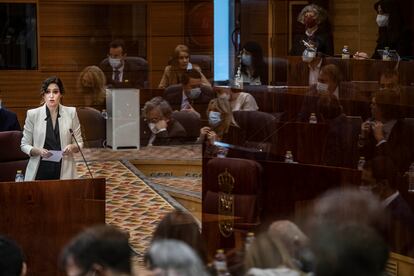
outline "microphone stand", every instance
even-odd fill
[[[85,163],[89,173],[92,179],[93,178],[94,178],[92,174],[88,164],[79,145],[77,140],[74,134],[72,129],[69,129],[69,130],[71,134],[71,135],[75,141],[76,144],[79,150],[79,152],[80,152],[84,162]]]

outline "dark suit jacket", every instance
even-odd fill
[[[330,56],[334,56],[333,38],[332,33],[325,28],[320,25],[318,29],[311,38],[316,44],[317,48],[317,51]],[[293,41],[292,48],[289,55],[297,56],[301,56],[306,47],[303,45],[302,40],[308,41],[308,36],[304,33],[295,36]]]
[[[408,169],[410,165],[414,160],[414,149],[413,145],[414,137],[414,125],[410,124],[407,119],[400,119],[399,118],[392,129],[387,141],[376,147],[377,142],[372,132],[366,139],[359,139],[359,145],[360,155],[365,157],[367,161],[378,155],[384,155],[390,157],[398,169],[402,176]]]
[[[4,107],[1,107],[0,110],[0,131],[9,131],[16,130],[21,131],[21,128],[16,115],[15,113],[8,110]]]
[[[360,125],[353,124],[352,120],[345,116],[345,114],[341,114],[340,116],[328,122],[329,129],[327,134],[322,157],[322,161],[324,165],[342,167],[355,168],[357,163],[358,147],[357,149],[358,136],[360,129]]]
[[[99,66],[104,73],[106,78],[107,86],[113,88],[145,88],[145,84],[147,80],[147,73],[148,75],[147,69],[126,59],[124,65],[123,73],[123,77],[121,82],[116,81],[112,79],[113,69],[110,65],[108,59],[106,59],[101,62],[100,66]]]
[[[407,255],[413,257],[414,253],[414,216],[413,212],[407,203],[401,195],[400,195],[392,201],[386,208],[389,212],[390,218],[390,232],[391,236],[390,243],[391,251],[396,252],[403,255]]]
[[[177,121],[173,119],[170,119],[167,124],[167,130],[157,133],[154,142],[153,140],[153,145],[167,145],[178,144],[182,143],[186,140],[187,134],[183,126]],[[152,133],[148,126],[148,124],[142,120],[141,123],[141,144],[147,146]]]
[[[180,83],[179,85],[172,85],[166,88],[164,92],[163,98],[168,101],[171,106],[174,110],[181,110],[183,87]],[[210,87],[202,86],[201,89],[202,92],[198,98],[193,100],[190,100],[190,103],[195,105],[200,104],[208,104],[210,101],[215,96],[213,91]],[[204,111],[200,113],[205,113],[205,109]],[[194,106],[192,107],[196,109]]]

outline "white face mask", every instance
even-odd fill
[[[210,126],[215,127],[219,125],[221,121],[221,114],[220,112],[210,111],[209,114],[209,122]]]
[[[306,63],[308,63],[312,62],[314,58],[312,57],[306,56],[302,56],[302,61]]]
[[[191,63],[188,63],[187,66],[186,70],[190,70],[194,68],[193,67]]]
[[[230,95],[226,93],[223,93],[219,95],[218,98],[221,98],[226,100],[230,100]]]
[[[119,68],[121,65],[121,59],[115,58],[113,58],[109,57],[109,62],[111,66],[111,67],[115,68]]]
[[[242,54],[241,61],[245,66],[251,66],[252,64],[252,59],[251,55]]]
[[[156,124],[154,123],[148,123],[148,127],[149,127],[152,133],[157,134],[159,132],[157,128],[156,129]]]
[[[387,14],[378,14],[376,20],[377,23],[379,27],[384,27],[388,25],[389,17],[389,15]]]
[[[316,87],[317,91],[321,93],[325,93],[328,92],[328,84],[323,83],[319,82],[317,82],[317,86]]]

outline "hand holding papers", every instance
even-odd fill
[[[59,163],[62,158],[63,153],[62,151],[50,150],[49,149],[49,154],[41,159],[44,161],[57,162]]]

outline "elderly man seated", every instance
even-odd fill
[[[177,121],[172,118],[172,110],[168,102],[160,97],[156,97],[145,103],[142,114],[145,122],[146,123],[141,126],[145,129],[141,132],[144,139],[148,139],[144,143],[148,145],[161,145],[179,143],[186,137],[186,132],[183,126]],[[147,132],[149,135],[145,135]]]

